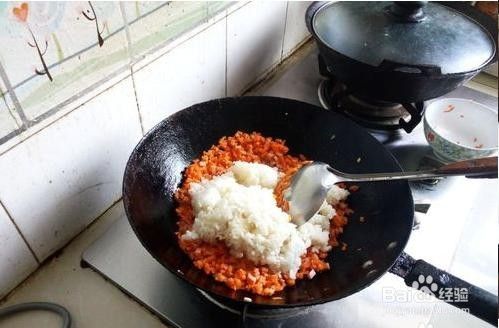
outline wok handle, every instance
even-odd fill
[[[479,287],[475,286],[440,269],[422,260],[416,260],[406,253],[402,253],[390,271],[391,272],[404,278],[406,285],[422,291],[463,310],[495,326],[498,318],[498,297],[495,295]]]
[[[437,173],[446,175],[463,174],[469,177],[480,177],[497,178],[498,172],[498,157],[488,157],[486,158],[474,159],[457,162],[448,164],[441,167],[437,169]]]

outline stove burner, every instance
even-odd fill
[[[346,85],[337,80],[329,69],[324,63],[319,55],[319,70],[322,76],[327,78],[319,83],[318,93],[319,101],[324,108],[334,110],[346,115],[361,125],[371,129],[385,131],[395,131],[403,128],[407,132],[411,132],[417,124],[421,121],[424,111],[424,102],[418,102],[414,104],[408,103],[395,103],[383,101],[360,95],[353,90],[348,89]]]
[[[244,322],[245,317],[255,319],[283,319],[306,313],[306,312],[310,311],[310,307],[294,308],[266,309],[261,308],[251,307],[251,302],[244,305],[234,304],[229,305],[224,303],[225,302],[203,291],[198,289],[198,292],[209,301],[217,306],[222,309],[237,315],[241,315]]]
[[[324,108],[339,111],[345,114],[358,123],[366,127],[378,130],[395,130],[400,128],[399,123],[399,119],[409,117],[409,115],[405,110],[402,105],[398,104],[377,102],[372,102],[350,94],[350,95],[345,94],[342,99],[335,99],[335,96],[347,89],[342,85],[335,84],[330,80],[324,80],[320,83],[318,93],[321,104]]]
[[[346,115],[361,125],[368,128],[376,130],[393,131],[403,129],[409,132],[420,122],[422,116],[424,105],[423,103],[418,103],[414,106],[410,104],[400,104],[370,99],[363,97],[350,94],[346,87],[340,83],[336,83],[329,79],[320,81],[318,91],[319,101],[324,108],[337,111]]]

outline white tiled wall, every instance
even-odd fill
[[[0,157],[0,172],[9,172],[0,179],[0,199],[17,224],[40,261],[62,246],[113,203],[120,198],[122,177],[127,158],[141,136],[139,121],[133,93],[131,78],[129,77],[19,145]]]
[[[0,7],[0,41],[2,45],[9,45],[0,47],[1,60],[11,84],[15,87],[17,96],[28,119],[36,120],[54,106],[64,102],[108,76],[110,72],[123,68],[128,62],[126,38],[118,2],[95,3],[92,5],[100,21],[106,24],[99,27],[104,40],[101,46],[97,46],[97,35],[94,22],[84,18],[81,12],[88,10],[88,14],[92,15],[89,4],[85,2],[52,1],[54,2],[27,2],[25,22],[21,21],[11,13],[21,8],[21,2],[4,2]],[[49,74],[38,75],[45,71],[40,57],[42,57],[53,81],[49,80]],[[29,46],[28,42],[33,45],[38,44],[39,50]],[[34,73],[36,68],[39,74]]]
[[[169,115],[192,104],[219,97],[238,95],[282,60],[282,56],[287,54],[307,37],[302,21],[307,4],[279,2],[236,3],[198,29],[198,34],[187,33],[184,39],[177,39],[172,50],[157,49],[160,54],[134,64],[122,80],[107,90],[99,93],[76,109],[69,109],[55,121],[27,139],[0,153],[0,200],[23,235],[19,235],[11,220],[0,206],[0,298],[17,284],[42,261],[66,243],[121,197],[122,174],[130,152],[144,132]],[[24,237],[35,255],[30,252],[22,237]]]
[[[225,70],[226,20],[222,19],[201,33],[186,41],[147,66],[134,74],[135,85],[144,128],[147,131],[167,116],[181,109],[197,103],[225,96]]]
[[[24,278],[36,268],[38,264],[34,257],[29,250],[28,247],[21,237],[17,232],[15,227],[1,205],[0,206],[0,298],[9,290],[14,286],[21,282]]]
[[[283,49],[283,56],[285,57],[289,55],[299,45],[310,36],[305,23],[305,14],[306,10],[310,4],[310,2],[304,1],[293,1],[288,3],[287,13],[286,20],[286,32],[284,36]]]
[[[270,68],[278,64],[281,58],[283,38],[286,16],[286,9],[287,3],[279,1],[251,2],[227,17],[227,92],[229,96],[236,96]],[[259,34],[255,31],[261,31]]]

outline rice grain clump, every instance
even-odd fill
[[[294,285],[296,279],[311,279],[318,272],[329,269],[329,265],[325,260],[328,250],[338,245],[337,236],[342,232],[350,210],[344,200],[348,195],[348,191],[337,187],[332,189],[318,214],[299,228],[291,222],[281,193],[289,186],[290,177],[306,162],[305,158],[290,156],[283,141],[264,137],[257,133],[248,134],[239,132],[231,137],[225,137],[186,169],[184,182],[175,195],[179,204],[177,208],[179,229],[178,234],[180,246],[191,258],[196,266],[233,289],[244,289],[260,295],[271,295],[289,285]]]
[[[227,245],[232,255],[237,258],[245,257],[258,265],[268,265],[272,271],[288,273],[291,278],[295,278],[301,264],[301,257],[310,246],[314,252],[329,250],[329,220],[336,212],[326,201],[319,212],[308,222],[298,227],[292,222],[289,215],[277,206],[273,192],[278,180],[278,169],[262,164],[236,161],[228,172],[209,180],[203,180],[199,183],[192,183],[189,190],[195,215],[195,219],[192,228],[183,235],[183,239],[199,239],[211,243],[222,241]]]

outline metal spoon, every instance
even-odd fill
[[[299,170],[293,176],[290,188],[290,192],[286,195],[286,199],[289,203],[289,212],[295,224],[300,225],[308,221],[312,216],[316,214],[324,202],[328,191],[333,185],[342,182],[366,182],[400,180],[421,180],[453,176],[481,177],[496,178],[498,173],[497,157],[487,157],[489,158],[474,159],[452,163],[433,170],[412,172],[373,173],[369,174],[350,174],[339,171],[331,167],[325,163],[316,161],[305,165]]]

